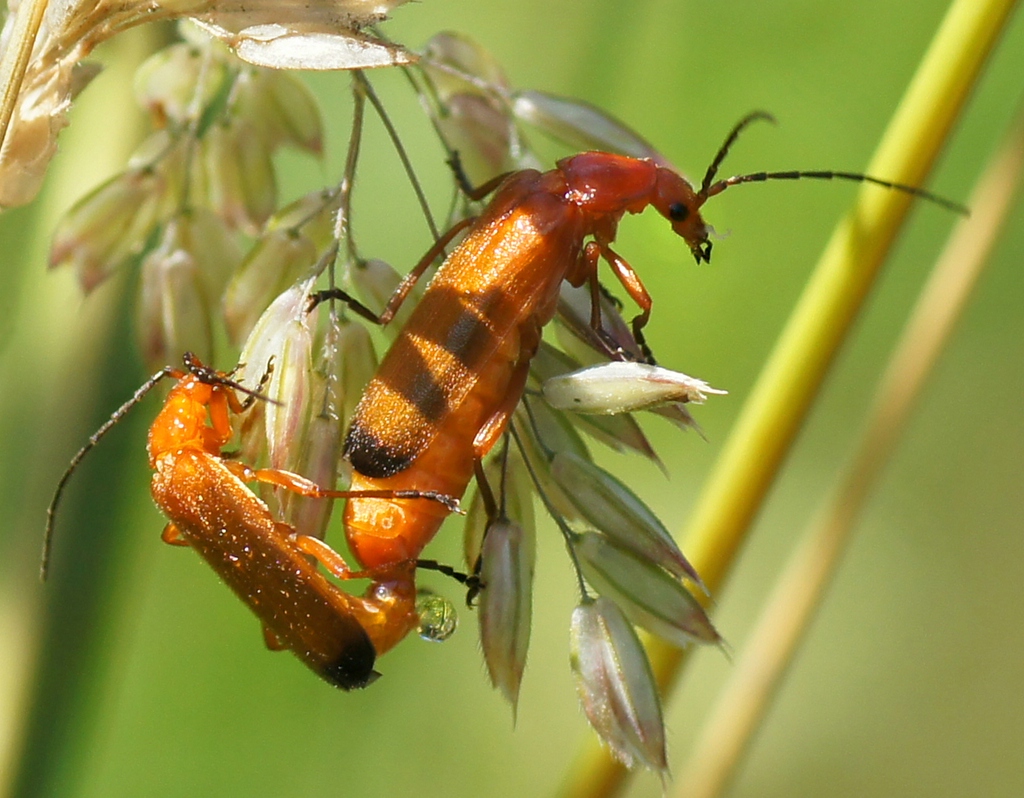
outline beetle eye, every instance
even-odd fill
[[[676,202],[669,205],[668,210],[670,219],[675,222],[680,222],[685,220],[689,214],[689,210],[687,206],[680,202]]]

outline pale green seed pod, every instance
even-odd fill
[[[342,322],[338,334],[338,364],[340,371],[341,407],[342,425],[346,427],[351,418],[366,386],[377,370],[378,358],[370,334],[362,324],[353,322]]]
[[[68,266],[74,268],[83,290],[89,292],[119,268],[142,253],[158,222],[156,214],[164,184],[160,176],[151,169],[124,171],[102,184],[73,205],[58,223],[48,260],[51,267]]]
[[[492,455],[484,462],[484,472],[498,505],[508,519],[522,528],[524,535],[535,535],[535,518],[533,505],[534,487],[521,456],[514,448],[508,453],[506,474],[502,475],[502,459],[500,455]],[[492,519],[488,518],[479,488],[473,493],[464,525],[464,555],[466,567],[473,570],[481,553],[485,530]]]
[[[166,129],[160,129],[152,132],[142,140],[132,152],[127,161],[127,171],[135,170],[140,171],[150,168],[154,168],[156,164],[169,157],[170,151],[179,145],[179,138],[173,133]]]
[[[444,32],[433,36],[424,47],[429,59],[422,65],[436,89],[441,108],[435,119],[448,145],[459,154],[461,165],[471,183],[478,185],[500,174],[517,168],[518,136],[507,99],[509,88],[502,66],[483,47],[463,34]],[[459,77],[436,65],[451,67],[476,79],[476,83]]]
[[[245,116],[260,127],[271,149],[286,143],[315,156],[324,155],[324,123],[312,92],[303,80],[291,73],[280,70],[251,70],[249,84],[251,92],[249,97],[239,96],[240,103],[246,99],[253,102],[254,112]]]
[[[575,539],[573,545],[586,579],[599,594],[612,600],[621,607],[631,621],[672,644],[681,647],[694,643],[717,644],[721,639],[700,604],[680,582],[660,567],[596,533],[589,532]]]
[[[211,308],[216,308],[230,277],[238,268],[242,259],[242,249],[235,234],[225,224],[223,220],[208,208],[195,207],[179,215],[179,238],[182,248],[188,251],[196,262]]]
[[[580,431],[596,439],[615,451],[621,452],[628,451],[639,454],[657,465],[665,472],[663,464],[637,421],[630,414],[608,415],[573,415],[569,418]]]
[[[264,410],[270,467],[298,472],[303,468],[301,453],[308,438],[310,423],[312,352],[312,332],[304,317],[304,300],[295,317],[286,322],[279,334],[279,346],[275,360],[275,370],[267,389],[269,397],[277,403],[268,405]]]
[[[159,220],[166,220],[181,213],[183,206],[188,206],[187,196],[206,196],[203,192],[197,191],[197,186],[189,180],[190,163],[199,159],[191,158],[191,137],[165,128],[154,132],[143,140],[128,159],[127,170],[152,171],[161,182],[157,204],[153,215]]]
[[[606,597],[595,599],[585,599],[573,612],[570,633],[570,662],[580,702],[591,725],[616,757],[629,768],[640,762],[663,777],[668,773],[663,716],[655,681],[644,649],[635,631],[616,604]]]
[[[184,43],[175,43],[151,55],[135,72],[134,89],[137,102],[152,113],[157,126],[181,127],[194,120],[193,116],[203,111],[223,88],[227,74],[224,62],[209,55],[209,45],[203,48]]]
[[[471,185],[478,186],[499,175],[523,167],[516,156],[520,149],[513,144],[516,140],[516,132],[506,106],[479,94],[461,93],[449,97],[444,104],[445,114],[438,117],[438,124],[447,143],[459,156],[459,162]]]
[[[341,457],[343,434],[350,416],[370,375],[375,371],[376,359],[368,333],[362,325],[337,317],[330,317],[310,376],[307,431],[300,438],[302,449],[291,467],[323,487],[334,487],[340,474],[347,483],[348,462]],[[285,520],[305,534],[323,538],[335,501],[285,494],[283,500]]]
[[[529,124],[578,151],[595,150],[617,153],[637,158],[647,158],[663,166],[671,167],[670,163],[638,133],[602,109],[583,101],[534,90],[515,91],[512,96],[512,112],[518,120]]]
[[[212,358],[212,340],[211,309],[200,266],[182,235],[183,220],[175,219],[168,224],[158,247],[144,258],[141,270],[136,326],[140,349],[147,366],[153,368],[179,361],[185,351],[193,352],[203,361],[210,362]]]
[[[579,517],[574,503],[565,495],[550,473],[550,461],[555,451],[570,451],[585,459],[590,456],[585,443],[563,414],[553,411],[541,401],[530,402],[530,413],[527,412],[522,401],[516,410],[513,421],[523,443],[523,452],[544,492],[555,511],[565,518],[574,519]]]
[[[430,77],[442,102],[446,101],[453,96],[471,91],[483,95],[499,92],[508,92],[510,88],[502,66],[485,48],[465,34],[452,31],[446,31],[434,35],[424,46],[423,51],[428,60],[423,61],[422,68]],[[437,64],[449,67],[476,79],[489,88],[485,89],[465,80],[448,70],[437,68]]]
[[[264,72],[266,89],[269,98],[272,102],[279,132],[278,143],[289,144],[318,156],[323,154],[323,123],[320,108],[313,93],[305,82],[292,73],[280,70]]]
[[[288,72],[247,67],[240,72],[233,87],[232,112],[250,123],[254,131],[271,151],[285,143],[316,155],[322,154],[323,128],[320,110],[312,93],[302,80]]]
[[[290,229],[274,229],[262,236],[245,257],[228,283],[223,297],[223,313],[230,340],[237,344],[250,335],[256,322],[274,299],[290,285],[310,272],[317,262],[318,250],[307,237]]]
[[[353,324],[332,317],[328,321],[314,366],[309,376],[310,392],[308,431],[302,440],[303,448],[295,466],[296,471],[321,486],[333,488],[337,480],[341,455],[343,425],[342,410],[345,398],[342,385],[343,357],[341,343],[345,328]],[[291,494],[283,497],[285,519],[303,534],[323,539],[335,501]]]
[[[203,159],[210,205],[231,226],[253,235],[257,234],[276,207],[277,195],[276,177],[273,167],[270,150],[248,121],[234,116],[208,128],[202,140]]]
[[[532,612],[532,595],[536,550],[534,535],[517,524],[499,519],[490,525],[483,540],[481,577],[484,587],[480,594],[479,612],[481,645],[492,684],[499,689],[512,706],[515,713],[529,646]]]
[[[625,484],[597,465],[570,452],[556,452],[551,463],[551,475],[578,509],[580,516],[615,543],[665,569],[676,577],[690,579],[707,592],[698,574],[679,549],[668,530],[651,510]]]
[[[668,405],[652,408],[649,412],[663,417],[681,429],[685,430],[692,429],[696,431],[702,438],[705,437],[699,425],[684,404],[680,403],[674,403]],[[597,416],[590,416],[590,418],[601,418]]]
[[[318,250],[323,251],[334,242],[335,215],[338,211],[340,192],[322,189],[308,193],[278,210],[267,222],[264,229],[264,234],[273,230],[286,229],[293,229],[300,232],[312,241]]]
[[[528,408],[521,404],[517,410],[517,418],[523,422],[519,426],[528,428],[536,438],[548,463],[555,452],[571,452],[584,459],[590,459],[588,447],[580,435],[564,414],[554,410],[544,402],[528,398]]]
[[[395,268],[385,261],[378,259],[371,259],[353,264],[349,271],[349,276],[360,300],[370,308],[376,310],[384,306],[402,281],[403,277]]]
[[[310,376],[312,369],[312,317],[307,311],[310,291],[315,278],[310,277],[292,286],[271,303],[255,325],[241,352],[239,378],[247,387],[256,388],[271,367],[270,380],[261,391],[271,402],[261,402],[268,458],[271,467],[294,471],[298,470],[309,424]]]

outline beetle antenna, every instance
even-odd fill
[[[921,188],[885,180],[859,173],[832,171],[781,171],[779,172],[759,172],[731,177],[720,181],[706,189],[702,186],[701,195],[706,198],[719,194],[728,187],[744,183],[778,180],[816,179],[829,180],[837,179],[863,183],[869,183],[911,195],[934,203],[961,215],[968,216],[970,212],[967,207]]]
[[[704,177],[698,196],[705,199],[716,192],[708,193],[712,188],[712,183],[719,167],[741,132],[753,122],[761,120],[776,124],[776,120],[774,116],[767,112],[759,110],[750,113],[738,122],[731,131],[715,156]]]
[[[754,121],[763,120],[776,124],[776,120],[771,114],[759,110],[750,113],[738,122],[730,132],[709,167],[702,182],[698,196],[703,201],[720,193],[730,186],[752,182],[763,182],[771,180],[793,180],[802,179],[845,180],[876,185],[911,195],[934,203],[954,212],[965,216],[969,216],[969,209],[965,206],[918,187],[885,180],[860,173],[833,171],[795,171],[759,172],[731,177],[717,182],[713,182],[718,169],[741,132]]]
[[[176,369],[165,367],[153,375],[135,391],[132,397],[116,410],[106,422],[90,437],[88,441],[75,455],[59,481],[47,510],[40,566],[40,580],[45,581],[48,575],[55,519],[57,509],[65,488],[72,474],[87,454],[107,433],[165,377],[181,375]]]

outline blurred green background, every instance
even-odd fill
[[[589,730],[577,704],[567,665],[567,628],[576,595],[566,558],[552,524],[541,527],[533,641],[516,722],[485,676],[472,613],[462,610],[462,631],[443,646],[410,639],[379,663],[384,677],[368,691],[342,695],[316,680],[291,656],[266,652],[255,620],[192,554],[160,544],[161,518],[148,497],[143,431],[155,405],[145,405],[83,467],[63,509],[54,577],[44,589],[35,578],[45,504],[70,455],[145,376],[130,339],[130,275],[83,300],[69,273],[45,273],[45,243],[59,211],[118,167],[139,134],[127,83],[148,37],[141,31],[107,48],[109,69],[78,102],[44,195],[33,206],[0,216],[0,518],[0,769],[9,788],[44,618],[62,607],[64,620],[50,644],[57,656],[49,705],[74,709],[70,725],[44,729],[43,780],[22,785],[22,794],[85,796],[515,796],[551,794]],[[965,318],[863,521],[858,539],[733,793],[738,796],[1024,795],[1023,466],[1024,462],[1024,205],[1019,204]],[[751,129],[735,147],[725,173],[777,168],[862,170],[945,10],[945,2],[673,2],[424,0],[398,9],[386,32],[415,48],[440,29],[458,29],[477,39],[503,63],[513,84],[587,99],[633,125],[691,176],[700,176],[731,125],[753,108],[770,110],[782,124]],[[636,460],[604,457],[678,530],[809,271],[856,187],[809,182],[739,187],[710,202],[705,215],[721,235],[712,265],[699,267],[654,213],[624,221],[617,249],[637,267],[656,301],[649,336],[661,362],[731,391],[695,411],[708,441],[655,420],[644,422],[672,477]],[[889,348],[954,219],[921,202],[758,524],[715,614],[721,633],[738,650],[780,564],[845,457]],[[1019,101],[1024,73],[1024,19],[1008,31],[929,184],[938,193],[963,201]],[[375,121],[370,120],[354,203],[361,252],[412,265],[429,241],[409,188]],[[295,155],[282,158],[286,199],[338,178],[348,127],[348,78],[312,75],[332,133],[325,167]],[[439,147],[400,75],[371,74],[439,208],[449,187]],[[682,690],[669,702],[670,760],[677,768],[731,664],[716,650],[701,652]],[[461,532],[452,524],[426,553],[445,562],[459,559]],[[661,795],[658,779],[641,773],[630,794]],[[436,586],[457,600],[459,593],[441,579]]]

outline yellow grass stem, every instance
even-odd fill
[[[702,493],[684,538],[684,549],[712,592],[720,590],[748,529],[760,507],[872,285],[913,200],[903,194],[867,186],[860,191],[854,208],[838,225],[739,418]],[[1014,7],[1014,0],[954,0],[896,111],[867,171],[895,182],[922,185]],[[570,768],[561,794],[578,798],[616,795],[625,780],[626,771],[591,739]],[[663,689],[670,689],[681,669],[685,653],[654,640],[650,649],[653,669]]]
[[[858,444],[832,496],[813,519],[758,620],[742,654],[701,735],[679,782],[679,795],[689,798],[714,798],[723,794],[735,777],[742,758],[765,715],[835,573],[868,496],[888,463],[917,399],[948,340],[1011,210],[1024,166],[1024,108],[1018,114],[1009,136],[988,166],[971,196],[972,217],[957,225],[918,300],[880,384]]]
[[[39,29],[48,5],[47,0],[23,0],[16,13],[15,21],[6,47],[0,57],[0,154],[14,112]]]

